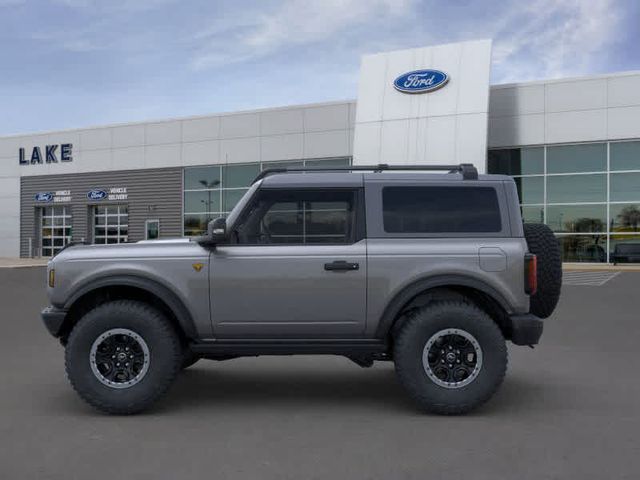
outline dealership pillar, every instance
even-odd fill
[[[421,48],[396,51],[364,56],[361,64],[354,138],[353,164],[442,164],[473,163],[482,174],[486,169],[489,86],[491,55],[491,40],[480,40]]]

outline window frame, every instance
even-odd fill
[[[283,188],[261,187],[256,189],[252,196],[246,203],[232,225],[227,225],[228,237],[224,245],[254,247],[258,246],[265,247],[312,247],[335,246],[345,246],[357,243],[366,237],[366,223],[364,204],[364,191],[362,187],[342,187],[338,188],[334,187],[314,186],[310,187]],[[351,192],[353,196],[353,224],[351,228],[349,237],[346,242],[326,243],[242,243],[238,242],[231,236],[231,232],[247,218],[262,192],[278,192],[276,191],[288,192],[286,193],[297,192]]]

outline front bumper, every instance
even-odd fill
[[[542,320],[538,317],[532,314],[525,314],[521,315],[514,315],[510,316],[511,324],[511,341],[516,345],[533,345],[538,344],[540,338],[543,332],[544,325]]]
[[[54,307],[50,306],[41,311],[41,315],[43,322],[50,333],[55,337],[60,337],[65,318],[66,318],[67,312],[66,310],[58,309]]]

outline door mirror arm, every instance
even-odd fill
[[[226,218],[220,217],[209,222],[207,226],[207,233],[203,236],[198,239],[198,243],[205,246],[214,246],[218,244],[225,243],[227,238]]]

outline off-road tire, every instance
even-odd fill
[[[562,267],[560,250],[558,242],[550,228],[543,224],[533,224],[525,223],[524,228],[525,237],[530,252],[537,256],[537,292],[530,297],[530,312],[541,318],[548,318],[556,308],[560,296],[562,283]]]
[[[101,304],[88,312],[76,323],[69,336],[65,353],[65,365],[68,378],[72,386],[83,400],[100,411],[111,414],[134,414],[145,410],[168,390],[179,371],[183,361],[183,352],[179,337],[171,324],[162,312],[143,302],[128,300],[118,300]],[[103,384],[91,369],[90,354],[92,345],[103,333],[116,328],[129,329],[141,337],[149,348],[149,365],[145,375],[139,382],[127,388],[116,389]]]
[[[498,326],[485,312],[473,304],[462,301],[438,301],[430,304],[409,314],[395,336],[393,352],[396,372],[401,383],[421,409],[429,412],[446,415],[464,414],[485,403],[498,389],[504,378],[508,362],[506,342]],[[429,378],[423,365],[423,351],[429,339],[439,331],[452,328],[462,330],[473,336],[477,341],[482,351],[482,365],[476,378],[464,387],[448,388],[439,385]]]

